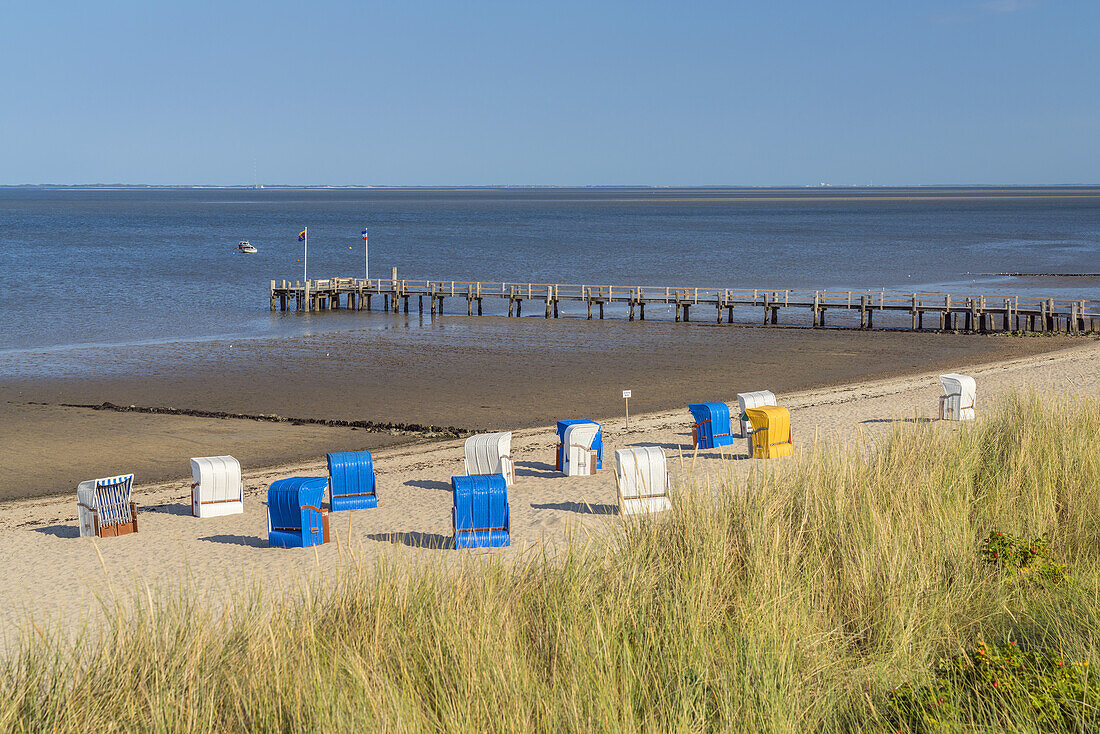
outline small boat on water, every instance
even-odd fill
[[[257,248],[250,243],[250,242],[246,240],[241,240],[238,245],[238,252],[241,253],[253,254],[258,252]]]

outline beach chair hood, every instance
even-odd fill
[[[240,464],[233,456],[196,457],[190,459],[193,480],[192,487],[192,510],[194,516],[203,518],[243,513],[243,484]]]
[[[778,406],[763,406],[755,408],[751,408],[746,411],[752,426],[750,441],[752,458],[776,458],[793,454],[793,445],[790,414],[787,408]]]
[[[747,417],[746,412],[749,408],[761,407],[767,405],[776,405],[776,397],[771,391],[765,390],[737,394],[737,398],[739,407],[739,418],[741,425],[742,437],[747,437],[752,429],[751,423]]]
[[[671,507],[668,497],[668,474],[666,457],[662,447],[644,446],[616,450],[616,476],[621,514],[626,515],[641,513],[666,511]]]
[[[598,424],[591,422],[587,423],[575,423],[567,427],[563,440],[565,457],[563,471],[567,475],[590,475],[598,467],[594,465],[594,443],[598,434],[601,430]]]
[[[468,476],[492,474],[502,474],[509,486],[514,483],[514,473],[512,468],[511,451],[510,447],[512,436],[511,432],[479,434],[468,438],[465,443],[465,469]]]
[[[556,425],[557,431],[558,445],[556,449],[555,462],[555,469],[558,471],[563,471],[565,454],[565,433],[570,425],[586,423],[597,423],[588,419],[569,419],[567,420],[559,420]],[[597,430],[596,435],[591,447],[596,453],[596,469],[602,469],[602,458],[603,438],[602,427]]]
[[[321,507],[328,482],[325,477],[291,477],[273,482],[268,489],[269,545],[276,547],[304,547],[323,544],[325,540],[325,519]]]
[[[83,481],[78,486],[78,522],[81,537],[98,536],[117,536],[137,531],[136,510],[131,500],[133,473],[117,476]]]
[[[976,383],[973,377],[955,373],[940,375],[940,381],[944,394],[941,398],[941,418],[949,420],[971,420],[975,418]]]
[[[497,474],[452,477],[452,490],[454,503],[452,518],[456,549],[484,547],[501,547],[510,545],[510,513],[507,494],[507,484],[503,475]]]
[[[327,457],[329,476],[330,510],[336,511],[377,508],[376,476],[373,467],[373,458],[369,451],[328,453]]]
[[[694,419],[693,434],[693,442],[698,448],[707,449],[730,445],[733,441],[731,416],[729,406],[725,403],[715,402],[688,405],[688,409]]]

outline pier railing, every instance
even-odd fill
[[[689,320],[692,307],[715,307],[719,323],[725,310],[732,322],[735,308],[762,308],[765,323],[777,324],[780,309],[809,309],[813,326],[825,326],[825,312],[836,309],[860,313],[860,328],[872,328],[874,312],[903,312],[911,315],[912,329],[923,329],[925,314],[937,316],[936,328],[946,330],[991,331],[995,317],[1001,321],[999,330],[1064,330],[1072,332],[1093,331],[1100,328],[1100,300],[914,292],[907,293],[867,290],[742,289],[687,286],[639,286],[379,278],[332,278],[304,281],[271,281],[271,309],[287,310],[292,300],[298,310],[318,311],[339,308],[342,296],[348,308],[371,310],[371,297],[382,297],[384,309],[396,311],[401,300],[407,313],[410,298],[419,298],[419,311],[423,313],[423,300],[428,297],[432,314],[442,311],[445,298],[466,299],[468,315],[481,314],[483,299],[507,300],[509,314],[521,314],[524,301],[544,303],[546,317],[557,316],[559,302],[587,303],[589,319],[594,305],[603,319],[604,304],[625,304],[633,321],[636,307],[644,320],[646,305],[666,304],[676,308],[676,320]]]

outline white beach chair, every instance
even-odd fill
[[[564,452],[563,473],[567,476],[584,476],[596,474],[597,452],[592,446],[600,427],[597,423],[582,423],[570,425],[565,431],[563,440]]]
[[[971,420],[975,419],[976,384],[974,378],[960,374],[952,373],[939,376],[944,395],[940,399],[940,418],[944,420]]]
[[[625,516],[643,513],[655,513],[670,510],[671,506],[668,496],[669,480],[665,453],[661,447],[644,446],[616,450],[616,478],[618,491],[620,514]]]
[[[103,537],[110,537],[137,532],[136,507],[131,500],[133,474],[83,481],[77,487],[78,503],[78,518],[80,537],[98,536]]]
[[[473,435],[465,441],[465,470],[467,476],[493,474],[504,474],[507,486],[512,486],[515,481],[514,465],[510,453],[512,435],[511,431]]]
[[[240,463],[233,456],[198,457],[190,459],[193,481],[192,486],[192,510],[195,517],[205,518],[243,513],[243,485]]]
[[[752,431],[752,427],[751,423],[745,416],[747,409],[760,407],[777,405],[775,395],[770,391],[764,390],[737,394],[737,399],[739,406],[739,416],[741,427],[741,438],[748,438]]]

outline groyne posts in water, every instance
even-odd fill
[[[466,298],[466,316],[483,315],[485,298],[506,302],[508,317],[521,317],[524,302],[542,302],[544,318],[559,318],[563,301],[583,304],[586,318],[606,318],[605,306],[620,304],[630,320],[645,320],[646,305],[666,307],[675,322],[690,322],[694,306],[715,307],[716,323],[734,323],[735,308],[743,307],[760,314],[763,326],[780,326],[780,313],[791,314],[784,324],[825,328],[827,311],[839,312],[840,316],[829,320],[832,326],[864,329],[889,328],[985,333],[1000,332],[1040,332],[1100,333],[1100,301],[1022,297],[989,299],[985,296],[918,293],[727,289],[421,280],[332,278],[302,281],[270,280],[269,303],[271,311],[372,310],[372,299],[380,295],[384,312],[410,312],[410,299],[416,296],[420,315],[427,298],[431,316],[442,315],[446,298]]]

